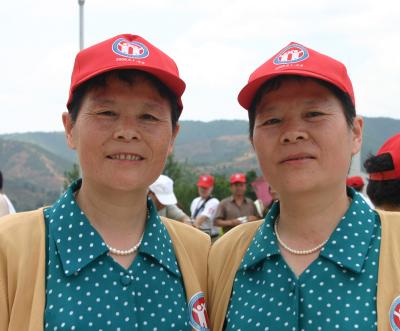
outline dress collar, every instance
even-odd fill
[[[47,209],[46,214],[48,221],[49,232],[51,237],[54,241],[66,276],[76,274],[83,268],[102,255],[108,253],[108,248],[100,235],[97,231],[91,224],[76,202],[74,194],[81,186],[82,180],[78,180],[72,184],[53,206]],[[137,254],[147,255],[165,268],[174,275],[181,277],[171,239],[165,226],[157,214],[156,209],[151,200],[152,199],[148,199],[147,203],[149,210],[149,217],[146,224],[142,243]]]

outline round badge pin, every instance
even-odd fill
[[[400,331],[400,295],[393,300],[393,301],[390,308],[389,315],[390,325],[392,330],[395,331]]]
[[[209,326],[209,321],[206,309],[206,304],[204,294],[205,293],[199,292],[194,294],[189,301],[188,305],[189,311],[189,320],[190,324],[195,330],[202,331],[210,331]]]

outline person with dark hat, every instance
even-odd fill
[[[214,331],[227,330],[344,330],[399,330],[400,292],[397,285],[400,280],[400,268],[398,268],[400,221],[398,214],[373,211],[355,189],[345,187],[352,157],[361,149],[363,120],[356,115],[353,88],[345,66],[341,62],[298,43],[290,43],[254,71],[238,97],[239,103],[248,111],[250,137],[263,175],[279,194],[279,201],[275,202],[263,221],[248,222],[233,229],[216,242],[211,249],[209,260],[209,301],[211,326]]]
[[[223,228],[224,234],[236,226],[247,222],[259,219],[257,208],[252,200],[245,196],[246,188],[246,175],[243,173],[236,173],[231,175],[230,180],[230,188],[232,196],[226,198],[221,201],[218,207],[215,219],[215,225]]]
[[[67,105],[68,110],[62,116],[68,146],[77,151],[81,168],[82,178],[72,184],[52,206],[35,211],[8,216],[0,222],[0,330],[16,331],[27,330],[207,330],[208,320],[205,301],[209,237],[191,226],[159,217],[155,206],[147,195],[149,186],[158,178],[173,147],[179,128],[178,120],[183,108],[181,97],[185,89],[185,83],[180,77],[176,64],[169,56],[140,36],[125,34],[108,39],[79,52],[75,59]]]
[[[390,138],[381,146],[376,155],[370,156],[364,163],[364,167],[369,175],[369,179],[367,187],[367,194],[376,207],[383,210],[394,211],[400,211],[400,134],[397,134]]]

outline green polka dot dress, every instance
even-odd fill
[[[273,228],[274,223],[279,213],[279,205],[275,204],[267,216],[265,221],[256,233],[243,259],[235,278],[225,323],[225,330],[281,330],[300,331],[339,330],[343,331],[358,330],[377,330],[376,300],[378,265],[381,229],[379,216],[370,208],[359,193],[349,189],[348,193],[352,198],[352,204],[342,219],[315,261],[297,278],[281,256]]]
[[[134,262],[127,270],[114,261],[108,254],[108,249],[99,234],[91,225],[75,201],[73,193],[79,188],[81,182],[76,182],[69,189],[52,207],[45,209],[47,242],[46,301],[44,323],[45,330],[117,330],[121,331],[134,330],[191,330],[184,286],[169,234],[159,218],[152,203],[148,201],[150,212],[142,243]]]

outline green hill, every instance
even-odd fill
[[[0,135],[0,168],[5,176],[5,189],[15,204],[18,210],[27,210],[49,203],[57,197],[62,187],[64,171],[71,169],[72,163],[76,161],[76,155],[74,151],[69,150],[65,142],[65,136],[63,132],[30,132],[26,133]],[[185,121],[180,122],[181,129],[176,142],[174,153],[175,159],[192,167],[198,172],[210,172],[224,174],[229,174],[235,171],[258,170],[256,158],[248,138],[248,126],[247,121],[239,120],[220,120],[211,122]],[[361,155],[362,163],[370,153],[374,154],[382,143],[391,136],[400,132],[400,120],[385,118],[365,118],[364,139]]]
[[[63,186],[64,176],[64,170],[72,167],[72,163],[62,158],[35,144],[4,139],[0,139],[0,167],[4,176],[4,190],[12,201],[17,210],[24,210],[33,209],[49,203],[59,196]]]

